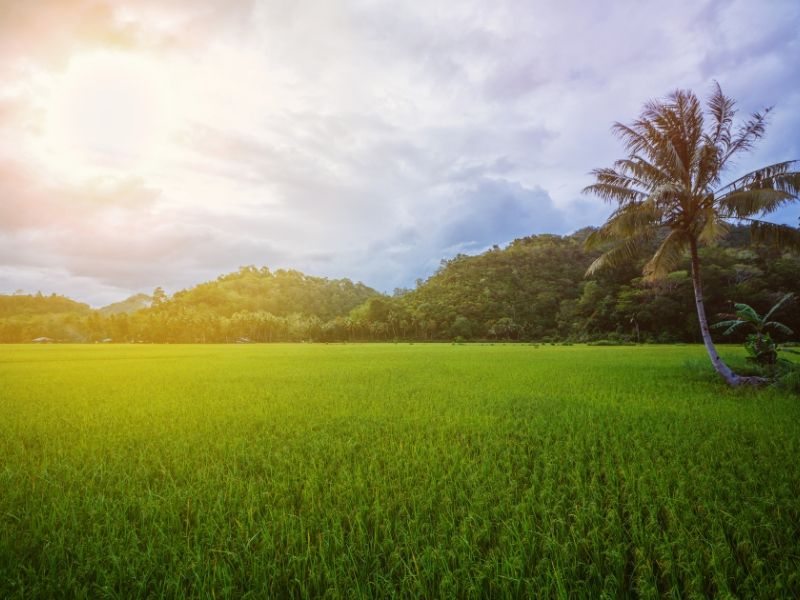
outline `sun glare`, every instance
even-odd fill
[[[133,171],[146,167],[159,157],[167,140],[174,121],[169,83],[164,71],[156,61],[132,54],[104,52],[84,55],[74,58],[55,88],[47,109],[46,149],[55,166],[74,172]]]

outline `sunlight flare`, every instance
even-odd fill
[[[105,171],[138,171],[156,161],[162,154],[175,123],[172,96],[167,75],[163,67],[153,59],[129,53],[113,52],[99,52],[80,55],[73,59],[64,75],[59,79],[47,106],[46,134],[48,159],[55,168],[87,174]]]

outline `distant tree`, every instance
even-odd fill
[[[685,251],[689,250],[696,309],[702,337],[713,366],[729,385],[736,386],[754,379],[736,375],[721,359],[711,338],[704,303],[698,247],[703,244],[713,244],[725,237],[731,224],[739,222],[749,224],[752,239],[757,242],[769,242],[780,246],[800,248],[800,229],[764,221],[762,217],[799,198],[800,178],[797,161],[782,162],[761,168],[721,187],[720,182],[733,157],[751,148],[764,134],[768,110],[755,114],[734,132],[735,102],[724,95],[717,84],[704,110],[694,92],[677,90],[665,99],[647,103],[638,119],[629,125],[616,123],[612,129],[625,143],[629,156],[615,162],[613,167],[593,170],[596,182],[584,190],[618,205],[605,224],[588,237],[587,248],[612,246],[592,263],[587,272],[591,274],[606,266],[628,261],[656,240],[658,248],[644,267],[645,279],[658,280],[676,268]]]
[[[166,302],[168,298],[163,288],[159,286],[154,289],[152,296],[152,306],[158,306]]]

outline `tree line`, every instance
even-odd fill
[[[586,250],[585,241],[594,230],[589,228],[564,236],[543,234],[522,238],[475,256],[459,255],[443,262],[434,274],[411,290],[397,290],[390,296],[350,280],[313,277],[291,270],[274,271],[250,266],[169,296],[159,287],[148,297],[139,296],[95,311],[87,305],[58,295],[0,295],[0,342],[27,342],[41,337],[67,342],[227,343],[239,342],[486,341],[580,342],[598,340],[650,343],[701,342],[694,302],[689,258],[683,258],[665,278],[648,282],[642,275],[648,248],[641,255],[605,268],[601,276],[583,277],[587,269],[600,255],[600,250]],[[707,310],[712,321],[733,313],[733,302],[742,302],[764,310],[788,291],[800,295],[800,254],[764,245],[752,245],[747,227],[733,227],[728,237],[717,245],[701,249]],[[784,320],[791,329],[800,332],[800,312],[791,309]],[[658,240],[653,240],[650,250],[657,248]]]

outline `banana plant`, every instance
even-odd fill
[[[774,365],[778,359],[778,351],[780,347],[773,339],[768,330],[774,330],[787,335],[792,335],[793,331],[784,324],[770,319],[778,310],[793,299],[793,293],[788,293],[781,298],[767,313],[762,316],[748,304],[740,303],[735,303],[735,318],[727,320],[714,324],[713,328],[726,328],[722,335],[729,335],[741,328],[746,328],[751,330],[745,341],[745,347],[750,355],[749,360],[762,365]],[[786,351],[797,353],[791,350],[782,349]]]

